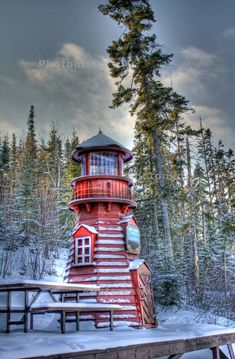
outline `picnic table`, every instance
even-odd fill
[[[6,292],[7,294],[6,306],[0,306],[0,313],[5,313],[7,318],[6,319],[6,332],[9,333],[11,325],[24,325],[24,332],[28,332],[29,328],[29,317],[31,317],[31,313],[35,313],[37,310],[40,311],[39,305],[35,303],[39,298],[42,293],[48,293],[51,298],[52,302],[58,302],[63,300],[62,295],[70,294],[72,293],[76,295],[76,301],[79,302],[79,293],[83,292],[92,291],[96,292],[100,290],[99,286],[86,284],[80,284],[57,282],[42,281],[30,280],[25,280],[7,281],[5,280],[0,282],[0,292]],[[23,303],[20,305],[12,305],[12,296],[14,292],[22,292],[24,295]],[[18,313],[22,314],[22,318],[20,320],[12,319],[12,313]],[[60,301],[57,296],[57,294],[61,294]],[[61,328],[64,333],[65,328]],[[65,304],[61,304],[63,305],[66,311]]]

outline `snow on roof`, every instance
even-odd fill
[[[74,235],[80,227],[84,227],[85,228],[90,232],[96,234],[98,234],[97,229],[96,231],[95,227],[84,224],[78,224],[80,223],[76,224],[72,232],[72,235]]]
[[[145,261],[144,259],[134,259],[134,260],[130,262],[129,266],[129,270],[135,270],[139,268]]]
[[[122,217],[122,218],[118,223],[118,224],[125,223],[129,221],[131,221],[129,220],[133,217],[132,213],[131,215],[127,215]]]

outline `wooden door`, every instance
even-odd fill
[[[138,276],[139,296],[139,300],[141,304],[141,310],[142,314],[143,326],[146,328],[156,327],[157,323],[156,322],[156,315],[154,299],[151,278],[151,274],[149,270],[145,264],[144,264],[137,270]]]

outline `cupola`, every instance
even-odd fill
[[[123,176],[123,163],[129,162],[133,158],[133,154],[119,143],[99,131],[99,133],[85,141],[80,144],[78,144],[72,155],[73,160],[82,164],[82,176],[93,175],[108,175]]]
[[[79,212],[81,206],[85,206],[89,212],[93,203],[106,203],[109,212],[113,203],[121,203],[121,212],[126,213],[131,211],[137,206],[133,199],[133,194],[132,192],[133,184],[132,180],[123,176],[123,164],[129,162],[133,157],[132,152],[116,141],[100,132],[98,134],[77,145],[76,149],[72,152],[72,159],[81,164],[81,176],[73,179],[72,183],[73,191],[72,199],[69,204],[69,208],[74,211]]]

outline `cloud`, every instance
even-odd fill
[[[172,82],[174,87],[180,92],[184,94],[189,94],[190,97],[207,91],[205,84],[208,80],[209,77],[213,76],[211,69],[216,61],[216,55],[208,53],[197,48],[192,47],[188,47],[179,51],[177,55],[179,58],[179,64],[171,74],[164,76],[163,80],[168,86]]]
[[[234,147],[234,143],[233,134],[235,130],[234,111],[232,97],[235,92],[235,55],[234,51],[230,51],[230,46],[226,45],[225,49],[212,53],[193,47],[189,47],[179,50],[176,54],[177,64],[173,69],[171,73],[167,73],[163,79],[164,83],[168,85],[172,83],[175,90],[190,100],[190,105],[196,109],[196,114],[185,114],[185,119],[189,121],[195,127],[195,123],[199,124],[198,118],[201,116],[204,122],[204,127],[210,127],[214,133],[215,140],[222,139],[229,147]]]
[[[10,139],[11,138],[11,134],[13,133],[20,137],[21,133],[21,130],[16,126],[12,125],[7,121],[1,118],[0,119],[0,126],[1,132],[0,130],[0,135],[4,135],[2,136],[8,135]]]
[[[213,108],[205,106],[196,105],[194,108],[196,113],[188,112],[184,117],[185,120],[193,129],[198,130],[200,125],[200,117],[202,120],[202,124],[204,128],[209,128],[212,130],[212,134],[214,139],[214,144],[217,145],[218,141],[226,139],[226,143],[232,146],[234,142],[234,135],[230,128],[227,124],[222,110],[218,108]]]
[[[198,67],[202,68],[212,65],[216,59],[216,56],[213,54],[209,53],[197,48],[193,47],[186,47],[188,48],[181,49],[180,53],[183,58],[184,56],[185,61],[186,61],[191,64],[192,64],[198,68]]]
[[[226,29],[223,34],[225,36],[223,37],[229,38],[233,38],[234,40],[235,36],[235,28],[233,27],[229,27],[231,28]]]
[[[38,111],[40,118],[40,123],[45,130],[48,121],[56,119],[63,133],[67,135],[74,127],[82,140],[98,132],[99,126],[108,135],[115,138],[128,147],[132,146],[134,121],[130,119],[127,107],[122,107],[114,111],[109,109],[112,101],[112,93],[114,90],[114,81],[109,75],[109,71],[107,67],[107,59],[96,56],[92,56],[82,48],[72,43],[67,43],[62,46],[54,57],[50,59],[40,59],[36,62],[21,61],[19,64],[24,74],[28,87],[34,90],[37,99],[36,112]]]
[[[133,142],[134,119],[130,116],[127,106],[123,106],[115,110],[109,108],[112,101],[112,93],[115,89],[116,80],[110,77],[106,58],[92,55],[82,48],[73,43],[65,43],[52,58],[44,59],[39,59],[33,62],[24,60],[19,62],[20,71],[18,77],[14,77],[14,81],[4,77],[0,78],[4,96],[0,100],[2,118],[6,121],[1,125],[11,132],[26,123],[29,106],[34,103],[36,112],[36,129],[48,134],[48,124],[52,121],[57,123],[63,137],[69,136],[74,128],[78,133],[80,140],[85,139],[97,133],[99,126],[102,131],[130,148]],[[220,138],[229,146],[234,147],[234,142],[232,135],[235,130],[233,102],[230,100],[235,92],[235,52],[231,50],[231,36],[226,43],[226,47],[222,50],[212,53],[192,46],[181,49],[175,54],[176,65],[171,68],[172,72],[166,73],[162,79],[166,85],[171,85],[171,80],[176,91],[190,99],[190,105],[196,108],[196,114],[192,115],[188,114],[184,118],[194,126],[198,126],[199,115],[203,119],[204,125],[212,128],[216,140]]]
[[[98,68],[102,68],[104,64],[104,59],[101,59],[103,58],[97,56],[97,57],[92,56],[81,47],[78,46],[73,43],[67,43],[62,46],[62,48],[58,51],[58,55],[59,55],[66,61],[73,60],[77,61],[77,65],[82,67],[85,68],[93,68],[91,67]]]

